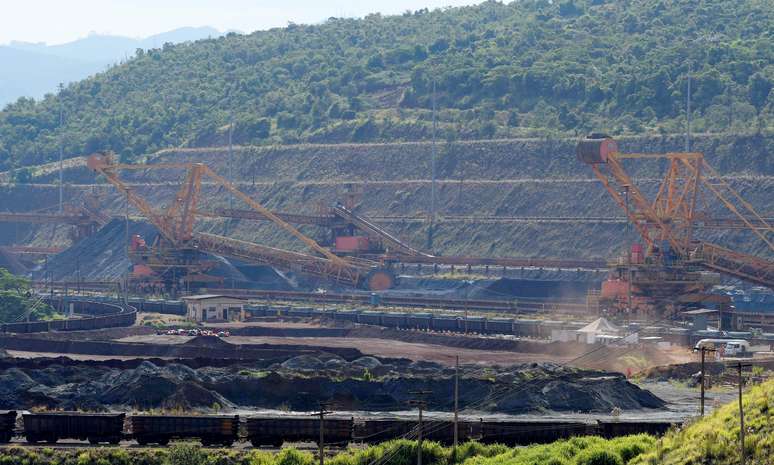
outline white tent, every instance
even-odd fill
[[[578,341],[587,343],[592,344],[596,342],[598,338],[602,342],[610,342],[611,336],[617,338],[622,336],[623,330],[603,317],[601,317],[576,331]]]
[[[617,335],[621,332],[621,328],[615,325],[603,317],[600,318],[577,330],[579,332],[586,333],[590,333],[604,335]]]

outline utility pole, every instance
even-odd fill
[[[434,229],[436,221],[436,184],[437,180],[436,163],[437,156],[436,139],[437,122],[436,113],[436,83],[433,79],[432,96],[432,135],[431,158],[431,191],[430,226],[428,232],[428,250],[432,252],[433,251]]]
[[[741,465],[745,465],[746,461],[746,454],[744,445],[745,439],[744,413],[743,408],[743,399],[742,395],[743,387],[743,376],[742,371],[743,367],[748,367],[752,364],[743,364],[742,362],[738,362],[737,369],[738,367],[738,398],[740,422],[740,451]]]
[[[458,429],[459,397],[459,354],[455,358],[455,370],[454,393],[454,418],[453,422],[454,426],[453,437],[453,461],[456,462],[457,460],[458,437],[459,433]]]
[[[708,352],[715,352],[717,350],[705,347],[701,347],[700,349],[694,349],[694,351],[701,351],[701,360],[700,383],[700,415],[703,417],[705,414],[705,381],[706,377],[705,372],[705,354]]]
[[[125,200],[125,232],[126,256],[129,263],[129,267],[131,267],[130,243],[129,224],[129,193],[127,190]],[[128,304],[128,294],[129,272],[129,268],[125,269],[124,292],[124,304]]]
[[[233,175],[233,168],[234,164],[233,155],[233,147],[232,143],[233,135],[233,115],[234,114],[230,115],[230,120],[228,134],[228,147],[229,181],[234,184],[235,182]],[[234,197],[233,193],[230,193],[229,200],[229,209],[233,210],[233,203]]]
[[[60,131],[59,152],[59,213],[62,214],[63,212],[63,144],[64,140],[63,115],[63,108],[60,103],[60,112],[59,127]]]
[[[319,416],[320,421],[319,426],[319,439],[318,444],[319,452],[319,465],[324,465],[324,419],[325,415],[333,413],[327,409],[331,406],[331,402],[320,402],[320,411],[313,414]]]
[[[691,84],[692,64],[689,60],[688,67],[687,85],[686,108],[686,128],[685,151],[690,153],[691,147]]]
[[[422,455],[423,433],[423,411],[427,406],[426,396],[432,393],[433,391],[421,390],[419,391],[411,391],[410,393],[418,397],[417,399],[409,401],[410,405],[418,407],[418,434],[417,439],[417,465],[422,465]]]

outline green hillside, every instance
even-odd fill
[[[331,19],[319,25],[303,25],[139,51],[134,58],[92,78],[71,85],[41,101],[22,99],[0,111],[0,170],[53,160],[63,139],[67,156],[110,148],[127,159],[168,146],[223,144],[225,126],[233,117],[235,143],[271,143],[416,140],[430,137],[433,81],[435,85],[441,138],[449,139],[480,139],[527,136],[571,135],[595,128],[617,133],[670,132],[680,130],[684,116],[685,78],[690,63],[693,70],[693,104],[696,131],[756,132],[766,128],[773,112],[771,87],[774,82],[774,11],[769,0],[559,0],[526,0],[505,4],[491,1],[472,7],[410,12],[397,16],[372,15],[362,19]],[[65,125],[59,128],[59,108],[65,111]]]
[[[733,465],[740,463],[739,438],[740,428],[737,402],[732,402],[715,411],[712,415],[681,430],[670,433],[661,440],[647,453],[642,455],[632,462],[633,465],[690,465],[694,464]],[[752,389],[743,395],[743,403],[745,414],[745,447],[748,464],[759,465],[768,465],[774,463],[774,389],[774,381],[769,381]]]

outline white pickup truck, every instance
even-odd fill
[[[707,348],[712,348],[718,351],[721,357],[740,357],[750,354],[750,344],[748,341],[740,339],[702,339],[695,345],[694,350],[700,350],[702,347]]]

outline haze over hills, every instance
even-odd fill
[[[571,136],[597,129],[619,135],[673,133],[684,130],[686,75],[691,68],[693,125],[696,132],[768,133],[774,111],[771,88],[774,83],[774,11],[762,0],[637,0],[629,2],[598,0],[569,0],[561,2],[526,0],[507,4],[491,1],[475,6],[410,12],[396,16],[370,15],[362,19],[331,19],[320,25],[296,25],[243,35],[238,34],[141,52],[127,62],[67,87],[61,94],[37,102],[21,101],[0,112],[0,170],[53,160],[61,140],[68,156],[111,149],[127,160],[166,147],[222,144],[224,131],[233,117],[237,144],[373,142],[430,139],[433,87],[435,81],[440,137],[444,140]],[[67,114],[63,129],[57,123],[60,108]]]
[[[63,44],[53,45],[15,41],[0,47],[0,107],[15,101],[20,97],[42,98],[46,93],[55,93],[59,84],[77,81],[85,78],[133,56],[138,48],[147,49],[162,47],[166,43],[178,43],[220,36],[220,31],[210,27],[185,27],[140,39],[118,36],[91,34],[87,37]]]

